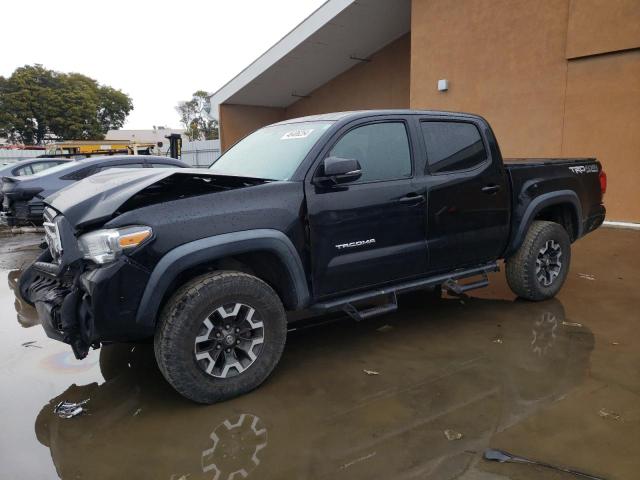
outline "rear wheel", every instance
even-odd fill
[[[530,227],[521,246],[515,254],[506,261],[506,277],[511,290],[518,296],[529,300],[538,301],[547,299],[555,296],[561,288],[566,278],[569,269],[571,256],[569,236],[564,228],[555,222],[541,221],[534,221]]]
[[[259,386],[270,374],[279,360],[284,348],[287,328],[285,312],[281,302],[274,290],[262,280],[247,274],[238,272],[216,272],[193,280],[177,291],[164,308],[155,337],[155,354],[160,370],[171,385],[184,396],[199,403],[215,403],[247,392]]]

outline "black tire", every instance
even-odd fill
[[[569,271],[571,255],[571,242],[565,229],[558,223],[546,221],[534,221],[531,225],[522,244],[515,254],[506,260],[506,276],[508,284],[512,291],[521,298],[533,301],[540,301],[554,297],[560,290]],[[558,258],[560,265],[558,273],[553,272],[549,275],[557,275],[552,278],[545,273],[545,269],[550,269],[549,264],[542,266],[542,272],[538,270],[537,262],[542,251],[548,245],[558,248],[561,254]],[[556,269],[556,265],[551,268]]]
[[[157,363],[166,380],[181,394],[187,398],[199,403],[209,404],[219,402],[251,391],[264,382],[271,373],[280,359],[286,341],[287,323],[284,308],[277,294],[268,284],[253,276],[241,272],[221,271],[199,277],[187,283],[174,294],[163,309],[154,340],[154,347]],[[250,348],[256,359],[243,358],[246,362],[253,361],[242,371],[236,367],[234,375],[225,378],[214,376],[215,372],[207,373],[206,368],[211,364],[219,365],[212,358],[196,360],[196,351],[199,347],[197,338],[202,338],[203,328],[211,339],[207,341],[211,355],[222,355],[221,361],[226,363],[225,350],[231,359],[237,358],[234,344],[229,344],[229,349],[225,348],[226,333],[219,340],[210,332],[219,330],[208,328],[204,322],[209,319],[209,325],[228,322],[225,318],[213,318],[221,307],[229,314],[228,304],[242,304],[242,308],[256,310],[254,320],[260,322],[263,342],[258,345],[257,354],[252,342]],[[219,343],[225,351],[215,352]],[[253,330],[246,335],[255,335]]]

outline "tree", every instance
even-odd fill
[[[101,85],[96,81],[82,74],[57,72],[36,64],[17,68],[9,78],[0,77],[0,136],[4,136],[14,143],[35,144],[43,144],[46,138],[54,137],[61,140],[81,139],[102,140],[109,129],[121,128],[127,116],[133,108],[132,100],[128,95],[111,87]]]
[[[203,139],[206,140],[214,140],[219,138],[218,121],[214,119],[210,119],[204,110],[209,100],[209,96],[206,91],[199,90],[192,95],[192,99],[188,101],[180,102],[176,108],[180,116],[180,120],[185,129],[185,133],[190,141]]]

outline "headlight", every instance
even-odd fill
[[[99,264],[104,264],[113,261],[122,254],[123,250],[134,248],[140,245],[152,236],[152,228],[144,226],[133,226],[117,229],[107,229],[91,232],[83,235],[78,238],[79,249],[83,252],[85,259],[91,260]]]

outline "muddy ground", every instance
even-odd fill
[[[267,383],[251,394],[214,406],[198,406],[182,398],[167,385],[155,366],[151,344],[109,346],[93,352],[83,361],[76,361],[68,347],[46,338],[31,309],[14,296],[13,288],[21,267],[35,256],[39,235],[0,236],[0,477],[25,479],[134,478],[173,479],[431,478],[440,479],[567,479],[575,477],[532,466],[490,463],[481,459],[483,449],[493,447],[556,464],[567,465],[609,479],[634,479],[640,477],[640,328],[640,231],[602,229],[575,244],[572,269],[559,298],[536,304],[516,300],[507,288],[503,272],[491,275],[492,286],[463,299],[435,299],[424,293],[402,297],[399,312],[358,324],[348,319],[291,331],[281,364]],[[65,420],[52,414],[58,401],[88,399],[88,414]]]

